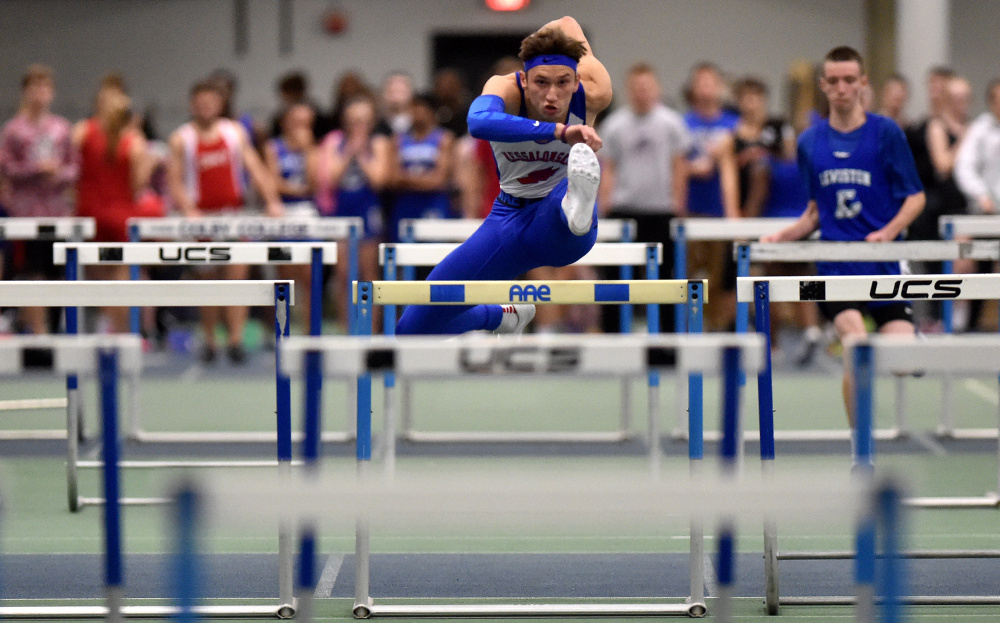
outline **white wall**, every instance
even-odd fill
[[[231,0],[4,0],[0,20],[4,51],[0,62],[0,112],[7,116],[17,103],[19,76],[28,63],[38,61],[53,65],[58,73],[58,110],[74,118],[86,115],[97,80],[111,68],[124,72],[136,100],[160,105],[159,131],[165,132],[186,118],[186,93],[191,82],[217,66],[229,67],[242,81],[238,105],[263,117],[274,107],[274,79],[285,70],[301,67],[309,72],[317,100],[328,105],[331,81],[346,68],[358,67],[374,82],[391,69],[409,70],[424,87],[431,69],[430,39],[435,31],[526,31],[567,13],[577,18],[589,33],[596,55],[605,62],[619,88],[626,67],[641,59],[657,66],[669,94],[676,98],[690,65],[701,60],[714,60],[733,76],[751,72],[771,82],[775,109],[783,106],[783,79],[790,64],[799,59],[818,59],[833,45],[846,44],[863,48],[863,0],[820,2],[806,0],[535,0],[528,10],[512,15],[489,12],[481,0],[338,0],[350,17],[350,31],[337,38],[323,33],[319,19],[332,4],[327,0],[294,0],[295,50],[291,56],[278,54],[278,4],[273,0],[249,0],[251,29],[248,55],[236,58],[233,51],[232,8]]]
[[[1000,36],[1000,3],[978,0],[952,0],[951,29],[951,64],[958,73],[967,77],[972,85],[974,96],[973,111],[980,112],[986,110],[985,99],[985,89],[992,79],[1000,77],[1000,46],[997,41]],[[919,95],[923,97],[923,76],[910,78],[917,81]]]

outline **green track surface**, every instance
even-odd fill
[[[598,431],[616,428],[621,383],[602,380],[528,380],[424,381],[414,384],[414,424],[420,430],[499,431]],[[5,513],[0,531],[0,551],[8,553],[100,553],[100,508],[88,508],[75,515],[67,511],[64,457],[50,456],[0,457],[0,484],[5,496]],[[149,431],[273,430],[274,381],[266,377],[241,378],[218,376],[185,380],[157,377],[142,380],[139,398],[143,427]],[[477,534],[436,534],[372,533],[372,552],[686,552],[686,519],[679,517],[656,534],[587,535]],[[892,468],[908,477],[914,495],[978,495],[997,489],[997,454],[983,451],[954,453],[915,452],[879,456],[879,468]],[[826,375],[790,375],[775,381],[776,428],[780,429],[841,429],[844,425],[839,372]],[[1000,548],[1000,510],[923,510],[909,514],[909,547],[935,549]],[[482,456],[440,457],[430,456],[400,457],[396,469],[461,469],[463,465],[529,466],[542,469],[551,464],[599,463],[611,469],[643,465],[644,456],[565,457],[547,456],[525,457],[491,456],[487,446]],[[954,395],[956,426],[996,427],[996,379],[956,379]],[[154,507],[128,507],[124,513],[125,550],[134,554],[170,551],[163,509]],[[214,527],[203,537],[202,546],[212,552],[276,552],[278,542],[272,531]],[[912,430],[933,430],[941,410],[941,382],[935,379],[907,379],[907,416]],[[850,525],[837,529],[810,530],[801,526],[778,526],[781,550],[850,549],[852,544]],[[1000,607],[911,607],[911,621],[1000,620]],[[128,496],[163,495],[178,471],[133,470],[123,475],[123,492]],[[0,399],[58,397],[65,391],[62,382],[31,379],[0,385]],[[782,470],[817,466],[837,472],[849,469],[847,454],[780,454],[775,465]],[[36,413],[0,413],[0,428],[65,428],[60,412]],[[781,620],[844,621],[854,618],[852,609],[839,607],[786,607]],[[347,386],[331,382],[325,393],[327,430],[345,430]],[[882,379],[877,386],[876,405],[878,426],[892,425],[894,380]],[[664,431],[674,428],[677,379],[663,378],[661,420]],[[646,430],[646,385],[638,382],[629,385],[634,412],[633,431]],[[683,443],[677,442],[662,464],[665,475],[688,473]],[[322,535],[320,552],[352,552],[354,534]],[[320,620],[350,619],[350,604],[343,600],[326,600],[320,606]],[[758,600],[739,599],[736,612],[738,621],[768,621]],[[745,391],[746,429],[756,429],[756,383],[750,380]],[[353,474],[354,460],[347,451],[326,461],[330,471]],[[763,543],[759,530],[740,534],[740,551],[760,552]],[[715,381],[705,381],[706,414],[717,414],[719,387]],[[99,472],[92,470],[81,477],[81,494],[99,495]],[[85,387],[88,430],[97,430],[93,387]],[[296,423],[301,402],[298,385],[293,385],[293,410]],[[747,445],[747,470],[756,468],[755,445]],[[381,389],[376,383],[374,411],[381,414]],[[717,429],[717,416],[706,417],[706,430]],[[382,427],[376,416],[376,434]]]

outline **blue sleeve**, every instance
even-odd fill
[[[811,150],[813,130],[808,128],[799,138],[797,149],[797,159],[800,179],[802,186],[806,191],[807,197],[811,200],[816,200],[816,189],[813,183],[814,179],[812,173],[811,156],[812,158]]]
[[[503,99],[494,95],[481,95],[472,102],[467,119],[469,134],[476,138],[496,142],[516,142],[538,140],[553,140],[556,123],[536,121],[505,113],[505,105]]]
[[[880,150],[892,195],[896,199],[901,201],[910,196],[923,191],[923,186],[918,174],[912,152],[903,132],[894,122],[887,121],[882,123],[879,134]]]

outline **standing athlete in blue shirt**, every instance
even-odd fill
[[[525,63],[522,71],[491,78],[469,109],[468,124],[471,136],[491,142],[498,169],[501,191],[482,227],[431,271],[428,280],[508,280],[539,266],[563,266],[575,262],[591,249],[596,239],[596,195],[601,173],[595,152],[602,144],[593,126],[597,114],[609,105],[612,94],[610,75],[593,54],[579,24],[570,16],[549,23],[522,41],[519,57]],[[397,334],[455,334],[473,330],[519,333],[534,316],[534,305],[480,305],[476,306],[409,306],[400,318]]]
[[[852,48],[843,46],[831,50],[824,59],[820,85],[830,104],[830,117],[803,132],[798,143],[798,158],[801,176],[810,197],[806,210],[794,224],[779,232],[762,238],[762,242],[792,241],[805,238],[819,228],[821,240],[882,242],[902,239],[905,230],[924,208],[925,198],[912,155],[903,133],[891,119],[864,111],[860,95],[868,83],[860,55]],[[909,302],[820,302],[820,310],[834,325],[841,340],[867,335],[862,312],[870,314],[881,334],[915,335]],[[899,275],[901,270],[900,262],[817,262],[817,272],[821,275]],[[843,389],[849,424],[853,427],[852,383],[845,370]]]

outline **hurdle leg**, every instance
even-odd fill
[[[769,281],[758,281],[754,283],[755,330],[764,337],[764,367],[758,375],[758,405],[761,463],[764,479],[773,477],[775,453],[774,422],[771,349],[770,344],[770,314]],[[776,615],[779,610],[780,591],[779,586],[779,571],[776,521],[770,517],[765,517],[764,524],[765,604],[768,615]]]
[[[397,429],[396,380],[395,375],[391,372],[383,373],[384,415],[383,440],[383,452],[384,470],[387,477],[391,477],[395,470],[396,437]],[[388,244],[383,249],[383,278],[388,281],[396,281],[397,273],[397,266],[395,248]],[[395,335],[396,316],[397,310],[396,305],[388,305],[383,307],[383,334],[388,335]]]
[[[700,472],[704,451],[703,392],[703,381],[701,373],[689,373],[688,378],[688,429],[689,469],[692,477],[696,477]],[[700,604],[704,608],[705,597],[704,538],[704,528],[700,518],[694,516],[691,521],[690,536],[690,604]],[[703,325],[702,307],[703,303],[703,286],[701,281],[688,281],[687,300],[684,312],[689,333],[701,333]]]
[[[355,578],[355,602],[353,608],[355,618],[367,618],[371,612],[372,601],[370,593],[370,544],[368,519],[364,516],[359,516],[356,521]],[[364,482],[367,476],[370,463],[372,450],[371,427],[371,410],[361,409],[359,404],[357,420],[356,454],[357,466],[357,476],[360,482]],[[361,290],[359,286],[359,302],[361,299]],[[368,300],[370,312],[371,296]],[[358,382],[360,387],[361,378]]]
[[[872,454],[873,450],[872,433],[873,387],[873,348],[868,344],[857,344],[853,355],[855,386],[854,398],[856,416],[854,461],[857,469],[855,477],[870,480],[872,473]],[[875,609],[874,605],[875,593],[876,523],[873,515],[874,509],[870,506],[859,519],[856,537],[855,577],[856,591],[856,617],[859,622],[875,622]]]
[[[676,224],[674,239],[674,262],[673,273],[675,279],[687,279],[686,260],[686,230],[683,220],[679,219],[674,221]],[[675,306],[674,325],[675,333],[682,333],[686,331],[686,312],[684,304],[680,303]]]
[[[200,507],[199,494],[192,483],[186,482],[179,489],[175,497],[175,525],[177,533],[177,551],[174,564],[174,577],[175,597],[178,611],[176,620],[182,623],[195,623],[198,619],[195,611],[199,574],[196,544],[199,508]]]
[[[723,350],[722,431],[722,440],[720,444],[720,454],[723,472],[732,478],[736,478],[739,468],[740,451],[739,447],[743,445],[739,420],[740,388],[742,380],[740,350],[734,347],[728,347]],[[729,623],[732,619],[732,602],[735,580],[735,549],[736,537],[735,526],[731,518],[724,518],[719,522],[718,555],[717,573],[718,577],[718,596],[715,620],[724,623]]]
[[[895,378],[895,429],[892,434],[893,438],[904,438],[908,435],[907,428],[907,418],[906,411],[907,407],[906,396],[906,381],[905,377],[899,376]]]
[[[660,467],[660,444],[661,440],[660,423],[660,376],[658,371],[650,370],[647,375],[649,434],[650,443],[656,445],[656,454],[651,456],[652,468],[658,474]],[[659,278],[659,267],[656,248],[646,248],[646,279],[654,280]],[[660,325],[659,306],[651,303],[647,308],[647,334],[659,334]],[[626,412],[623,404],[623,414],[622,429],[625,435],[627,439],[631,428],[631,410],[627,412],[629,420],[624,419]],[[623,379],[623,389],[630,397],[631,379]]]
[[[290,478],[292,456],[290,379],[281,372],[281,363],[282,341],[290,335],[290,303],[291,295],[288,284],[275,284],[275,333],[276,343],[275,354],[276,376],[277,452],[279,478]],[[278,573],[279,595],[279,618],[290,618],[294,613],[294,561],[292,529],[286,521],[279,526],[278,547],[279,569]]]
[[[902,551],[902,496],[899,488],[891,483],[885,483],[877,490],[874,503],[877,510],[878,526],[881,530],[883,547],[882,566],[878,584],[882,607],[882,622],[887,623],[897,623],[903,620],[902,610],[905,581],[905,566]]]
[[[318,477],[318,471],[322,437],[321,407],[322,403],[322,381],[323,353],[319,351],[307,351],[305,355],[306,378],[305,389],[302,454],[305,471],[312,478]],[[316,560],[317,526],[313,518],[305,518],[301,525],[301,531],[296,610],[296,619],[307,622],[312,620],[314,613],[314,601],[317,582],[316,573]]]
[[[954,433],[954,415],[952,394],[953,392],[953,378],[950,373],[946,372],[942,375],[941,410],[940,422],[937,431],[937,436],[948,438],[953,437]]]
[[[77,375],[66,375],[67,403],[66,409],[67,423],[67,487],[70,512],[79,511],[80,503],[77,468],[79,456],[79,445],[83,440],[83,414],[79,389],[79,380]],[[78,250],[72,247],[67,249],[66,266],[66,281],[76,281],[78,277]],[[66,333],[72,335],[79,334],[79,309],[75,307],[67,307],[64,312]]]
[[[118,357],[116,349],[98,351],[100,396],[102,419],[103,464],[102,471],[105,503],[103,507],[103,529],[105,545],[105,567],[104,572],[107,621],[117,623],[122,620],[121,606],[124,595],[120,492],[117,386],[118,378]]]

